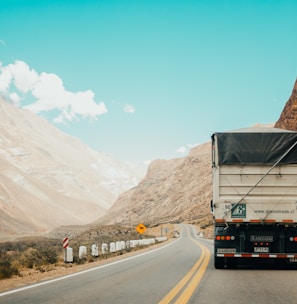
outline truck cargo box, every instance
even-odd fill
[[[213,133],[212,138],[212,169],[213,195],[211,206],[215,224],[214,235],[214,263],[216,268],[234,267],[244,261],[262,263],[266,261],[297,266],[297,132],[271,128],[249,128],[227,132]]]
[[[216,221],[229,222],[239,221],[248,222],[266,221],[285,222],[297,222],[297,132],[288,131],[272,128],[258,129],[250,128],[231,132],[217,133],[213,134],[212,138],[213,144],[213,195],[214,213]]]

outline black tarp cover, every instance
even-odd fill
[[[266,165],[275,164],[297,141],[297,132],[283,130],[272,128],[265,128],[265,131],[257,130],[251,128],[240,131],[241,130],[219,133],[214,133],[212,137],[213,141],[217,139],[219,165],[247,164],[258,165],[256,164]],[[297,164],[297,144],[279,163],[282,164]]]

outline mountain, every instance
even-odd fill
[[[135,187],[120,195],[114,204],[98,222],[103,224],[128,223],[136,224],[142,222],[149,225],[173,221],[188,221],[192,222],[199,221],[210,216],[211,184],[211,145],[209,141],[192,149],[187,157],[168,160],[156,160],[151,163],[144,179]]]
[[[198,222],[202,219],[210,220],[210,212],[209,208],[211,197],[211,143],[206,143],[193,148],[187,157],[178,159],[168,160],[157,160],[152,162],[145,177],[138,186],[131,189],[120,195],[114,204],[98,222],[107,224],[122,223],[137,223],[142,222],[152,225],[172,221],[183,221]],[[297,79],[291,95],[274,127],[292,130],[297,130]],[[252,127],[273,127],[274,124],[264,125],[258,124]]]
[[[17,108],[0,97],[0,218],[1,222],[0,231],[0,236],[41,232],[46,232],[58,226],[74,224],[78,225],[89,223],[101,216],[112,206],[119,194],[138,184],[139,180],[145,175],[145,168],[140,169],[118,161],[110,156],[93,150],[74,137],[67,135],[60,131],[43,118],[23,109]]]
[[[192,223],[204,221],[212,222],[209,208],[211,197],[211,143],[207,142],[192,149],[187,157],[168,160],[156,160],[151,163],[144,178],[144,171],[138,175],[134,168],[117,161],[110,156],[92,150],[77,139],[60,132],[45,120],[27,111],[16,108],[0,99],[0,221],[0,238],[3,234],[43,232],[61,225],[75,225],[93,222],[97,224],[136,224],[142,222],[149,225],[167,222],[187,221]],[[281,114],[274,127],[297,131],[297,82],[296,80],[292,93]]]
[[[275,128],[278,128],[290,130],[297,131],[297,79],[296,79],[291,95],[284,108],[278,120],[275,124]]]

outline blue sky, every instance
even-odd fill
[[[45,117],[63,131],[79,138],[94,149],[110,154],[122,161],[142,161],[158,159],[169,159],[186,155],[191,146],[209,141],[212,132],[248,127],[258,123],[274,123],[278,118],[293,89],[297,74],[297,41],[296,37],[297,21],[297,1],[234,1],[146,0],[56,1],[0,0],[0,93],[19,107],[24,107]]]

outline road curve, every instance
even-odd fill
[[[136,303],[160,303],[164,304],[169,303],[187,303],[197,288],[206,270],[210,256],[209,249],[197,241],[196,234],[190,226],[182,225],[181,236],[175,241],[154,250],[131,257],[82,272],[27,287],[6,292],[0,294],[0,304],[11,303],[33,304],[46,303],[123,303],[127,303],[131,304]]]
[[[266,267],[251,268],[247,267],[234,270],[228,269],[216,270],[213,265],[213,242],[197,238],[195,231],[191,226],[182,225],[181,237],[174,241],[154,250],[75,274],[23,288],[1,293],[0,298],[0,304],[11,303],[33,304],[48,303],[99,303],[130,304],[137,303],[154,304],[158,303],[163,304],[175,303],[184,304],[213,304],[248,304],[252,303],[263,304],[277,304],[296,303],[297,296],[296,281],[297,275],[296,270],[276,269]]]

